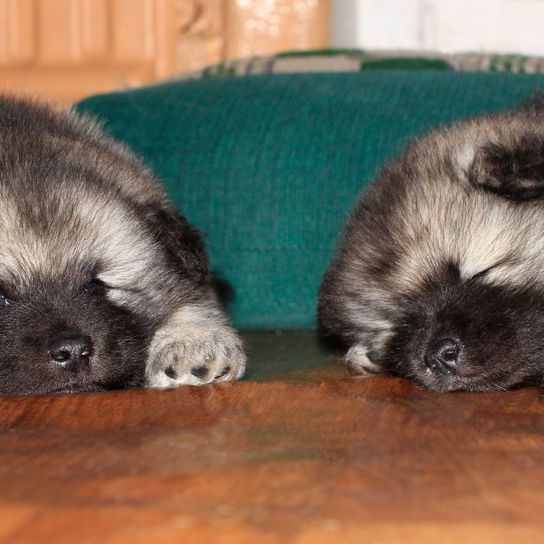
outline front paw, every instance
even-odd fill
[[[370,376],[382,373],[382,369],[381,366],[371,360],[367,348],[361,344],[356,344],[350,348],[345,358],[347,370],[351,373],[363,376]]]
[[[246,363],[245,353],[241,342],[236,333],[230,327],[207,335],[199,335],[182,339],[173,340],[169,335],[158,335],[152,343],[149,360],[146,369],[146,379],[148,387],[159,388],[174,387],[185,384],[194,385],[223,382],[239,379],[244,374]]]

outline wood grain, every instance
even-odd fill
[[[0,0],[0,90],[16,91],[64,102],[71,102],[90,94],[134,87],[243,56],[270,54],[289,49],[308,49],[324,47],[329,44],[328,24],[331,0],[250,0],[84,0]]]
[[[437,394],[417,389],[405,381],[391,378],[350,379],[311,383],[291,382],[241,383],[163,391],[136,391],[28,398],[0,399],[0,541],[8,543],[62,542],[141,543],[320,543],[541,542],[544,528],[544,407],[539,390],[530,388],[513,392]]]

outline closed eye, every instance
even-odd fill
[[[502,266],[507,265],[516,265],[519,261],[512,255],[511,255],[501,259],[501,260],[481,271],[472,276],[471,279],[479,279],[484,278],[492,271]]]
[[[12,291],[6,287],[3,282],[0,285],[0,309],[6,307],[10,306],[14,304],[15,300],[11,295],[10,291]]]
[[[104,282],[96,278],[91,279],[84,287],[84,291],[89,294],[100,294],[104,292],[107,287]]]
[[[489,273],[491,271],[495,268],[496,268],[497,265],[493,265],[475,274],[471,277],[472,280],[485,278]]]

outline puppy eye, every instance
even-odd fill
[[[11,305],[13,301],[6,296],[0,293],[0,307],[6,307]]]
[[[87,283],[84,289],[86,293],[91,294],[97,294],[103,292],[105,288],[105,284],[100,280],[95,278],[93,279]]]
[[[473,275],[471,279],[479,279],[484,278],[497,266],[492,266],[485,269]]]

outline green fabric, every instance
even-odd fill
[[[89,98],[76,106],[79,110],[98,115],[106,121],[105,129],[139,153],[165,182],[170,194],[190,221],[205,233],[214,272],[232,285],[235,294],[228,308],[236,326],[252,328],[314,326],[317,289],[339,232],[359,190],[373,177],[380,166],[406,143],[408,139],[438,125],[486,111],[496,111],[513,106],[544,86],[544,76],[485,73],[368,71],[359,73],[278,75],[190,81]]]

